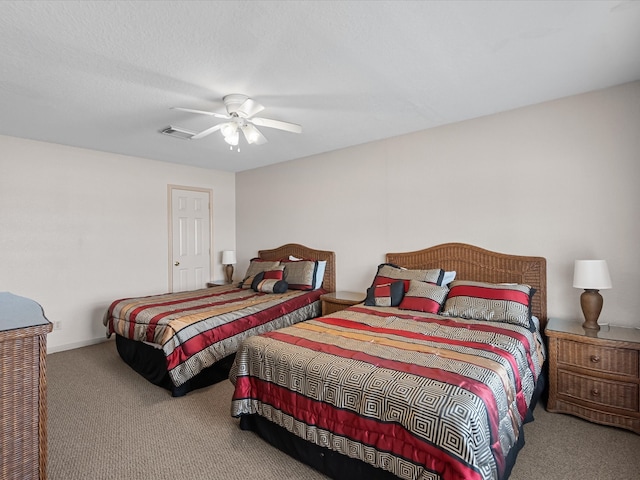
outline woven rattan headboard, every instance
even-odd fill
[[[542,330],[546,326],[547,318],[546,265],[546,259],[542,257],[510,255],[491,251],[463,243],[446,243],[418,251],[399,253],[387,253],[386,261],[406,268],[417,269],[439,268],[457,271],[456,280],[469,280],[496,283],[514,283],[527,284],[536,289],[532,302],[532,314],[540,319]]]
[[[276,248],[268,250],[260,250],[258,253],[260,258],[267,260],[279,260],[286,258],[290,255],[300,258],[316,260],[323,260],[327,262],[325,267],[324,278],[322,288],[329,292],[334,292],[336,284],[335,253],[331,251],[316,250],[299,244],[287,244]]]

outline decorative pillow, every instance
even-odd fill
[[[312,290],[316,288],[316,278],[318,271],[318,261],[312,260],[299,260],[293,261],[287,260],[283,260],[282,263],[285,267],[284,274],[284,279],[288,284],[288,289],[307,290]],[[323,283],[321,279],[320,284]]]
[[[321,287],[323,282],[325,269],[326,269],[326,265],[327,261],[321,260],[317,261],[318,266],[315,278],[314,286],[313,290],[317,289]],[[288,261],[299,261],[304,259],[299,258],[289,254]]]
[[[284,273],[285,267],[284,265],[280,265],[280,266],[261,272],[263,275],[263,279],[266,280],[283,280],[284,278]]]
[[[402,301],[404,294],[404,282],[400,280],[390,283],[369,287],[367,290],[367,295],[364,304],[368,306],[376,306],[380,307],[387,306],[398,306]]]
[[[446,299],[448,291],[447,287],[436,285],[431,283],[418,281],[414,280],[410,280],[410,286],[404,297],[399,305],[400,309],[412,310],[430,313],[438,313]]]
[[[238,285],[239,288],[246,289],[251,289],[252,287],[253,282],[256,276],[257,275],[254,275],[250,276],[246,276]]]
[[[531,320],[531,299],[536,290],[528,285],[518,284],[497,284],[469,281],[455,281],[450,284],[450,289],[441,315],[471,319],[504,322],[523,326],[530,329],[535,328]]]
[[[264,271],[272,269],[280,265],[280,261],[271,261],[263,260],[259,258],[254,258],[250,260],[250,264],[245,275],[243,279],[238,286],[244,289],[248,289],[252,288],[252,282],[257,274]]]
[[[405,285],[404,288],[406,294],[410,285],[410,280],[416,280],[435,284],[442,285],[444,274],[444,270],[440,269],[414,270],[406,269],[393,264],[386,263],[378,265],[378,270],[373,282],[373,286],[392,282],[395,280],[403,280]]]
[[[251,288],[257,292],[264,293],[285,293],[288,288],[287,282],[283,280],[284,267],[279,268],[258,273],[252,282]]]

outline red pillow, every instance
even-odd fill
[[[430,313],[438,313],[446,299],[448,291],[448,288],[421,281],[411,280],[409,289],[405,294],[403,299],[399,306],[400,309],[412,310]]]
[[[264,273],[263,280],[283,280],[284,276],[284,267],[280,267],[275,269],[269,270],[262,272]]]

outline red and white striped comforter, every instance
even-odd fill
[[[290,290],[283,294],[263,294],[229,285],[192,291],[117,300],[111,304],[103,319],[109,336],[114,333],[133,340],[147,342],[161,346],[166,358],[168,372],[174,384],[180,386],[205,368],[235,352],[242,340],[249,336],[266,332],[312,318],[320,315],[320,296],[325,290],[306,291]]]
[[[495,322],[455,319],[393,308],[367,307],[361,305],[248,339],[239,348],[230,376],[235,386],[231,414],[236,417],[248,414],[257,414],[306,440],[368,463],[406,479],[500,479],[505,471],[506,456],[516,441],[534,391],[544,358],[544,350],[538,334],[519,326]]]

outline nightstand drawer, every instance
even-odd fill
[[[581,375],[559,369],[558,374],[558,394],[562,396],[568,396],[599,404],[627,410],[635,412],[639,412],[639,392],[637,384],[631,383],[610,381]]]
[[[638,370],[639,366],[638,351],[629,349],[608,347],[581,343],[565,340],[560,340],[558,348],[558,361],[562,363],[609,373],[620,375],[624,375],[638,378]]]
[[[549,375],[549,386],[547,408],[550,412],[567,413],[597,423],[624,428],[640,434],[640,379],[639,375],[640,341],[640,329],[611,326],[596,332],[585,330],[578,321],[550,319],[545,330],[549,343],[548,357]]]
[[[347,305],[339,304],[327,302],[323,302],[322,307],[322,315],[329,315],[337,312],[343,310],[349,306]]]

